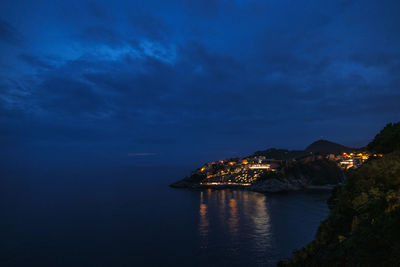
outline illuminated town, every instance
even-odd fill
[[[273,172],[277,171],[281,164],[281,161],[273,160],[268,160],[264,157],[251,157],[243,159],[237,159],[221,160],[216,162],[208,163],[201,167],[198,171],[206,178],[206,182],[199,183],[202,185],[236,185],[249,186],[261,176],[264,172]]]
[[[292,163],[298,161],[299,159],[284,160],[268,159],[264,156],[252,156],[241,159],[237,158],[233,159],[224,160],[208,163],[204,165],[192,173],[198,175],[203,178],[199,185],[212,186],[224,186],[229,185],[250,186],[263,175],[274,173],[279,173],[283,171],[283,167],[288,166]],[[311,161],[317,159],[327,159],[336,162],[341,169],[346,170],[359,167],[370,157],[373,156],[377,157],[382,155],[374,154],[372,155],[367,152],[354,152],[350,153],[309,155],[301,158],[302,162]]]
[[[366,152],[362,152],[364,153],[344,153],[340,155],[336,156],[332,154],[328,156],[330,160],[331,159],[338,161],[341,167],[344,169],[356,168],[360,166],[370,157],[371,157],[371,154]],[[374,154],[372,156],[377,157],[381,157],[384,155],[380,154]]]

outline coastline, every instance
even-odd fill
[[[340,186],[341,184],[314,185],[305,185],[296,187],[276,188],[261,188],[256,185],[237,185],[233,184],[225,185],[213,185],[191,184],[182,184],[178,182],[173,184],[169,185],[169,187],[178,189],[203,190],[211,189],[214,190],[223,190],[227,189],[244,190],[256,192],[261,193],[280,193],[305,191],[332,191],[336,186]]]

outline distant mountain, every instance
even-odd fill
[[[265,150],[255,152],[252,156],[264,156],[271,159],[283,160],[287,160],[300,158],[311,154],[309,153],[317,154],[315,153],[327,154],[331,154],[348,153],[360,150],[358,149],[350,148],[336,143],[321,139],[321,140],[316,141],[311,144],[304,150],[294,150],[278,149],[272,148]]]
[[[316,141],[311,144],[307,147],[305,151],[307,152],[318,153],[329,154],[333,154],[344,153],[353,152],[358,149],[356,149],[347,147],[336,143],[321,139],[321,140]]]

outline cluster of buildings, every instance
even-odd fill
[[[206,164],[198,170],[201,174],[205,176],[207,182],[200,183],[206,185],[227,185],[231,184],[240,185],[249,185],[260,177],[264,173],[268,171],[274,172],[278,170],[282,162],[278,160],[266,159],[266,157],[260,156],[256,156],[243,159],[234,159],[222,160]]]
[[[371,154],[367,152],[360,152],[358,153],[344,153],[336,155],[334,154],[330,154],[326,157],[330,160],[333,160],[337,162],[338,162],[339,166],[344,169],[356,168],[360,166],[367,160],[372,156],[377,157],[382,157],[382,154]]]
[[[242,159],[236,158],[208,163],[204,165],[199,169],[195,171],[198,175],[199,174],[205,178],[201,184],[204,185],[241,185],[245,186],[250,185],[264,174],[267,172],[277,172],[285,165],[290,166],[290,162],[295,161],[295,159],[289,160],[282,160],[268,159],[264,156],[253,156]],[[302,162],[308,162],[317,159],[327,158],[329,160],[335,161],[341,168],[345,169],[356,168],[362,165],[370,156],[383,156],[378,154],[371,154],[367,152],[359,152],[357,153],[327,154],[318,154],[302,157]]]

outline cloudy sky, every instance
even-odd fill
[[[30,160],[39,158],[128,160],[133,163],[155,161],[196,163],[233,156],[245,156],[253,151],[273,147],[301,149],[313,141],[322,138],[352,146],[364,146],[387,122],[400,121],[400,1],[339,0],[335,1],[305,0],[255,0],[87,1],[36,1],[2,0],[0,6],[0,159],[10,161]]]

